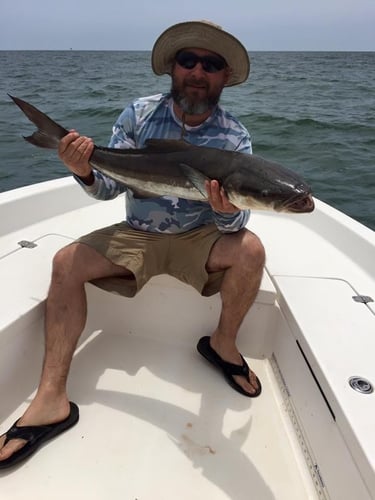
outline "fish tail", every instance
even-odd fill
[[[35,124],[38,129],[31,135],[23,138],[27,141],[36,146],[44,148],[57,149],[60,139],[69,133],[68,131],[55,122],[42,112],[27,102],[21,99],[8,94],[8,95],[23,112],[31,122]]]

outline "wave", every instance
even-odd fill
[[[374,137],[375,127],[372,120],[367,124],[349,121],[348,122],[330,121],[308,117],[300,117],[296,118],[266,114],[250,114],[239,117],[246,127],[249,123],[253,128],[264,125],[270,126],[271,125],[276,128],[283,127],[297,127],[307,129],[345,131],[358,131],[371,133]]]

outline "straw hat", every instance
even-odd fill
[[[172,26],[163,32],[155,42],[152,52],[152,69],[158,75],[167,74],[171,74],[175,55],[180,50],[186,48],[199,48],[211,51],[216,53],[223,57],[232,71],[226,86],[231,86],[239,84],[245,81],[249,75],[250,67],[250,61],[247,51],[240,41],[217,25],[207,21],[191,21],[180,23]]]

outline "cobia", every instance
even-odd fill
[[[89,161],[92,167],[107,176],[125,185],[135,192],[143,196],[175,196],[193,200],[208,201],[204,181],[216,179],[220,184],[231,202],[240,209],[269,209],[278,211],[299,213],[310,212],[315,208],[310,188],[298,174],[272,161],[253,155],[207,147],[193,145],[181,140],[149,139],[143,149],[120,149],[95,146]],[[59,142],[69,131],[62,127],[32,105],[16,97],[10,96],[38,130],[24,139],[39,147],[57,149]]]

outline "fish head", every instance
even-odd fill
[[[237,168],[235,173],[227,178],[224,188],[230,201],[239,208],[246,209],[273,210],[278,212],[299,213],[305,213],[312,212],[315,207],[311,188],[297,173],[278,164],[253,155],[243,155],[251,160],[251,164],[247,164],[240,168]]]

